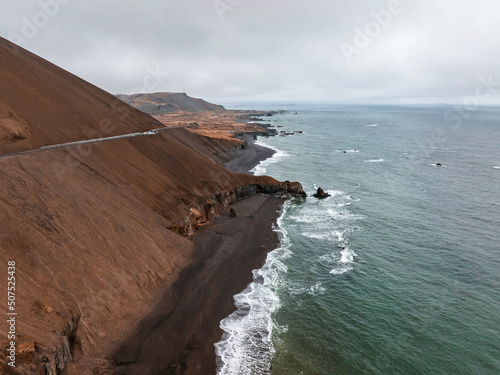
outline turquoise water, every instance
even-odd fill
[[[254,272],[255,282],[235,298],[240,311],[220,323],[227,333],[217,348],[221,374],[500,374],[500,108],[483,108],[469,113],[458,122],[448,122],[447,108],[347,107],[289,107],[287,113],[270,118],[278,130],[303,130],[304,134],[258,139],[279,152],[256,168],[255,174],[269,174],[279,180],[299,180],[310,196],[319,185],[333,196],[322,201],[311,198],[288,203],[279,222],[282,247],[270,254],[264,269]]]

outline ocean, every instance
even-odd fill
[[[254,281],[235,298],[236,312],[222,321],[224,336],[216,346],[219,374],[326,375],[347,374],[500,374],[500,108],[488,107],[472,108],[467,113],[450,107],[332,106],[267,106],[267,110],[286,109],[286,113],[264,118],[279,131],[304,131],[293,135],[261,138],[256,143],[275,149],[276,154],[255,168],[255,174],[268,174],[280,180],[301,181],[309,198],[287,202],[276,227],[282,246],[270,253],[264,268],[254,271]],[[320,186],[332,196],[321,201],[310,196]]]

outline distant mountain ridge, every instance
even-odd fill
[[[115,95],[120,99],[126,103],[148,114],[153,115],[172,113],[183,111],[197,113],[207,111],[226,111],[223,106],[210,103],[202,99],[193,98],[184,93],[156,92],[158,93],[144,93],[129,95]]]

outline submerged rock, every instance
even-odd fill
[[[316,193],[312,196],[319,199],[324,199],[331,196],[331,195],[325,192],[322,188],[318,188]]]

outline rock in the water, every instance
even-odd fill
[[[233,218],[237,216],[235,211],[234,208],[231,208],[229,213],[229,217],[233,217]]]
[[[270,184],[254,185],[255,188],[254,193],[259,193],[273,196],[279,198],[288,199],[302,197],[307,197],[307,194],[303,190],[301,183],[295,182],[286,181],[276,184],[272,185]]]
[[[331,196],[331,195],[325,192],[322,188],[318,188],[316,194],[312,195],[316,198],[320,199],[324,199]]]

